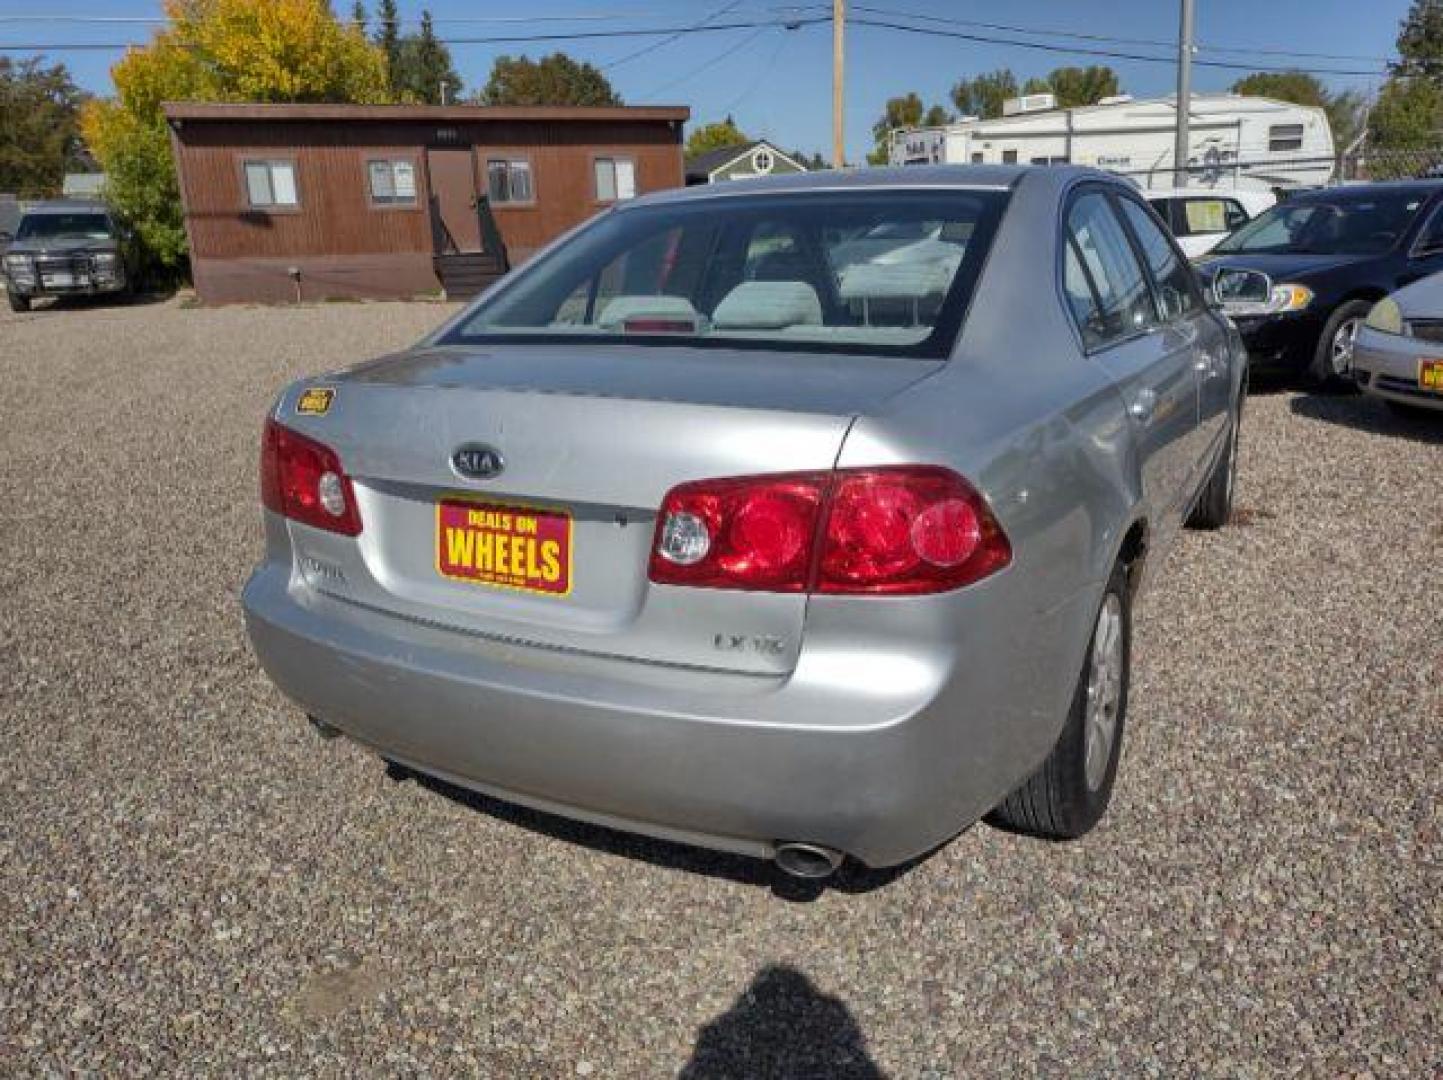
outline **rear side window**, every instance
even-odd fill
[[[1144,271],[1109,200],[1099,192],[1088,192],[1075,199],[1067,215],[1063,272],[1064,288],[1086,348],[1090,351],[1117,342],[1157,324],[1157,312]]]
[[[1156,222],[1139,204],[1130,198],[1122,197],[1117,200],[1143,252],[1157,289],[1158,300],[1164,319],[1168,321],[1195,313],[1203,304],[1196,290],[1194,273]]]
[[[448,335],[450,341],[589,339],[598,343],[673,344],[941,357],[949,354],[1008,197],[1001,191],[882,191],[708,198],[630,207],[603,216],[568,243],[523,269],[512,285],[476,306]]]

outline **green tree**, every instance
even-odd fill
[[[886,164],[889,156],[888,140],[890,132],[896,129],[939,126],[950,122],[951,116],[942,105],[925,106],[923,101],[916,92],[910,92],[905,95],[893,97],[887,100],[883,114],[873,125],[874,148],[867,155],[868,163],[875,165]]]
[[[185,266],[186,242],[168,130],[160,107],[164,101],[261,102],[384,102],[390,100],[384,53],[372,46],[358,28],[339,23],[327,0],[166,0],[167,23],[146,46],[131,49],[111,70],[117,96],[108,100],[92,100],[82,109],[81,126],[85,139],[107,173],[107,197],[119,217],[131,224],[152,260],[165,271],[177,273]]]
[[[1001,69],[969,79],[963,79],[954,85],[951,91],[951,98],[960,115],[971,115],[989,119],[1001,116],[1003,101],[1019,96],[1019,87],[1015,76],[1009,69]]]
[[[400,21],[396,0],[380,0],[376,13],[377,27],[373,40],[375,45],[380,48],[385,57],[388,71],[394,71],[397,65],[400,49]]]
[[[366,33],[368,21],[368,15],[366,7],[360,0],[356,0],[353,6],[352,13],[352,23],[362,34]]]
[[[1119,91],[1119,77],[1111,67],[1094,65],[1085,68],[1075,67],[1059,67],[1049,74],[1046,81],[1048,89],[1056,96],[1058,107],[1066,108],[1096,104],[1101,98],[1117,95]]]
[[[1034,76],[1028,78],[1022,87],[1021,93],[1025,95],[1048,93],[1053,93],[1053,88],[1047,79]]]
[[[75,86],[64,65],[44,66],[39,58],[16,61],[0,55],[0,190],[26,197],[58,194],[66,169],[79,155],[79,112],[86,95]]]
[[[462,87],[462,81],[453,64],[450,52],[436,37],[431,13],[424,10],[419,33],[405,35],[398,40],[395,59],[389,65],[390,88],[397,99],[432,105],[453,104],[458,100]]]
[[[727,147],[747,144],[752,140],[738,128],[732,116],[728,115],[724,120],[704,125],[693,130],[687,140],[685,147],[685,156],[693,157]]]
[[[1392,67],[1393,74],[1403,76],[1424,76],[1436,81],[1443,81],[1443,0],[1415,0],[1401,23],[1397,44],[1399,59]]]
[[[476,103],[492,105],[537,105],[616,106],[623,104],[622,99],[599,69],[589,63],[579,62],[558,51],[538,61],[522,56],[498,55],[485,87],[475,96]]]
[[[1380,149],[1431,149],[1438,146],[1443,128],[1443,91],[1433,80],[1417,78],[1392,78],[1385,84],[1369,116],[1371,142]]]

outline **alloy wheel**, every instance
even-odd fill
[[[1362,318],[1351,318],[1344,321],[1335,331],[1330,348],[1330,361],[1333,374],[1340,376],[1346,376],[1351,372],[1356,338],[1363,323]]]
[[[1094,633],[1087,688],[1084,771],[1088,790],[1095,791],[1100,789],[1106,777],[1113,750],[1121,701],[1124,655],[1122,602],[1116,592],[1108,592],[1099,614]]]

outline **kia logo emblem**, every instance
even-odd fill
[[[454,451],[450,460],[455,471],[462,476],[473,479],[487,479],[495,477],[503,471],[505,464],[504,459],[499,451],[489,446],[478,444],[466,444]]]

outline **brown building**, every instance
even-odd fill
[[[445,290],[466,297],[561,233],[619,199],[683,184],[682,127],[690,112],[685,107],[538,107],[177,104],[163,107],[170,124],[197,293],[204,302],[288,302],[300,299],[405,297]]]

